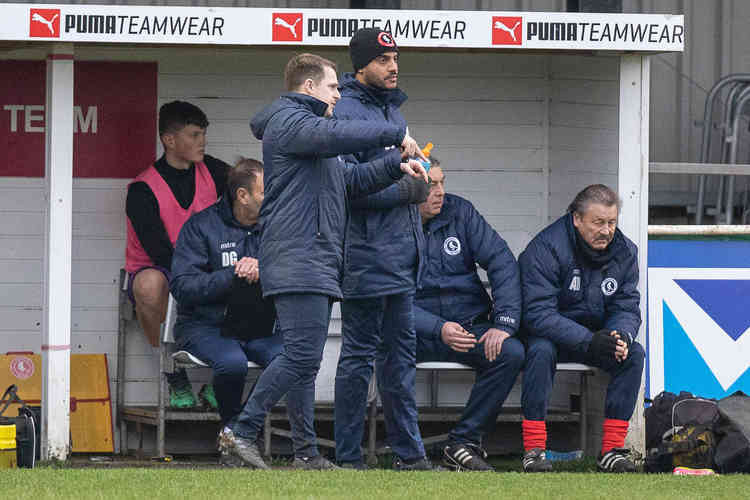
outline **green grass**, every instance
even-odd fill
[[[276,498],[303,498],[348,499],[352,498],[431,499],[563,498],[567,500],[592,498],[605,499],[677,498],[681,500],[694,498],[727,499],[747,498],[750,487],[750,475],[738,475],[703,477],[676,477],[669,475],[612,475],[565,472],[540,475],[526,475],[516,472],[488,473],[462,473],[444,472],[400,473],[386,470],[319,472],[303,472],[287,470],[262,471],[211,469],[127,468],[121,469],[98,469],[39,468],[34,470],[0,470],[0,498],[37,500],[63,498],[100,499],[186,499],[190,500]]]

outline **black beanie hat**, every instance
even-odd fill
[[[355,32],[351,39],[349,44],[350,50],[350,55],[355,72],[369,64],[373,59],[386,52],[398,52],[399,50],[392,35],[388,32],[377,28],[362,28]]]

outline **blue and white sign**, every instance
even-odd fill
[[[660,241],[649,241],[648,302],[648,374],[647,393],[652,397],[664,390],[675,392],[685,390],[701,396],[719,398],[739,390],[750,393],[750,243],[731,241]]]

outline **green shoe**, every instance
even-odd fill
[[[197,406],[197,401],[192,391],[192,387],[187,377],[187,373],[183,369],[171,374],[167,374],[169,389],[170,401],[169,406],[173,408],[183,409]]]
[[[204,384],[200,390],[198,396],[204,406],[208,407],[214,410],[218,410],[218,404],[212,384]]]

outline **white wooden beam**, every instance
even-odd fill
[[[648,226],[649,140],[649,104],[650,62],[648,56],[636,55],[622,55],[620,65],[619,117],[619,150],[618,191],[623,203],[618,226],[639,248],[639,266],[642,324],[639,333],[639,342],[645,346],[646,316],[647,307],[646,298]],[[643,453],[645,449],[645,429],[643,415],[643,405],[644,383],[642,383],[627,438],[628,446]]]
[[[43,372],[42,419],[42,458],[65,460],[70,452],[70,357],[71,301],[72,212],[74,76],[73,43],[53,44],[47,56],[46,68],[45,137],[46,142],[45,167],[45,189],[46,203],[45,220],[44,303],[42,353]]]

